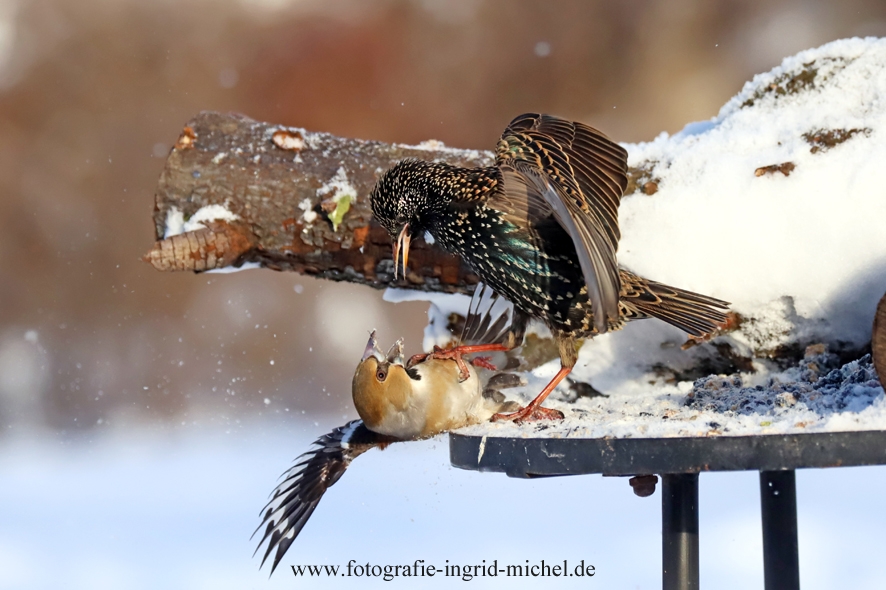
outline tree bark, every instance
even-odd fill
[[[368,194],[382,172],[403,158],[433,159],[461,166],[486,166],[493,160],[490,152],[448,149],[437,141],[411,146],[344,138],[251,120],[241,115],[202,112],[188,123],[169,155],[157,186],[154,215],[157,243],[144,258],[158,269],[202,271],[254,262],[273,270],[288,270],[333,280],[344,280],[382,288],[393,286],[445,292],[466,292],[478,279],[457,258],[418,240],[411,249],[407,279],[393,277],[392,242],[386,231],[373,221]],[[178,213],[186,221],[205,206],[220,205],[238,219],[204,222],[205,228],[167,237],[167,221]]]

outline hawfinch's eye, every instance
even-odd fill
[[[386,378],[387,374],[385,370],[383,369],[379,369],[376,374],[376,377],[378,381],[383,382]]]

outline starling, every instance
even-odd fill
[[[428,234],[445,250],[461,257],[481,280],[527,316],[545,322],[558,344],[562,369],[525,409],[504,418],[518,420],[559,417],[563,415],[541,407],[542,401],[571,370],[577,359],[576,340],[619,329],[628,321],[654,316],[697,337],[716,331],[726,320],[727,302],[646,280],[617,265],[616,254],[620,234],[617,217],[619,203],[627,184],[627,151],[588,125],[545,114],[523,114],[514,119],[505,130],[497,146],[495,163],[491,167],[466,168],[411,159],[402,160],[382,175],[370,195],[374,218],[389,232],[394,243],[395,276],[401,251],[405,276],[410,240]],[[471,347],[463,352],[498,349]]]

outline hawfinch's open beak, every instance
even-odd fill
[[[398,273],[398,267],[400,253],[402,249],[403,263],[403,278],[406,278],[406,273],[410,243],[409,226],[407,222],[403,227],[396,241],[393,246],[393,256],[395,268],[394,279],[396,280]]]

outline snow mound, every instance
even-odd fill
[[[881,166],[886,160],[886,39],[855,39],[834,42],[789,58],[772,71],[755,77],[709,121],[692,124],[673,136],[663,134],[650,143],[627,145],[632,165],[641,168],[658,189],[651,197],[639,192],[623,200],[620,211],[622,234],[619,261],[644,276],[728,300],[746,320],[730,343],[751,356],[763,357],[782,346],[823,341],[836,345],[859,347],[869,341],[875,304],[886,289],[886,193]]]

